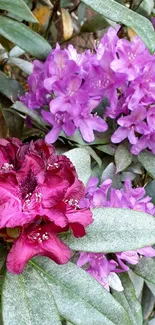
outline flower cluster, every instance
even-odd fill
[[[105,131],[108,127],[105,121],[106,116],[117,120],[118,126],[111,139],[113,143],[119,143],[127,137],[132,146],[130,151],[134,154],[138,154],[143,149],[148,148],[155,154],[155,72],[155,56],[151,55],[140,39],[136,35],[131,42],[126,39],[119,39],[117,35],[119,26],[115,29],[109,28],[94,51],[94,53],[87,51],[81,54],[77,53],[76,49],[70,44],[67,49],[63,50],[57,45],[56,49],[52,50],[44,64],[38,61],[34,61],[34,68],[33,72],[28,79],[29,92],[24,95],[21,99],[30,109],[39,109],[44,119],[52,126],[52,130],[46,135],[46,140],[49,144],[55,142],[62,130],[69,136],[72,136],[77,128],[85,141],[90,142],[94,140],[94,130],[101,132]],[[110,103],[102,117],[97,116],[94,110],[104,97],[107,97]]]
[[[48,143],[52,143],[56,141],[61,131],[64,131],[68,136],[72,136],[77,128],[79,129],[85,141],[90,142],[94,140],[94,135],[93,130],[104,131],[108,128],[105,120],[96,115],[91,112],[99,103],[102,97],[101,91],[96,94],[91,94],[91,90],[89,86],[89,74],[87,70],[89,67],[89,60],[90,52],[82,54],[84,55],[77,54],[76,50],[70,45],[67,49],[63,50],[57,45],[56,49],[52,50],[44,64],[38,61],[34,61],[34,68],[33,72],[28,79],[28,84],[30,91],[24,96],[20,98],[30,109],[39,109],[47,105],[50,109],[49,111],[41,109],[42,118],[52,126],[52,130],[47,134],[45,139]]]
[[[155,216],[155,206],[150,202],[151,198],[147,196],[144,188],[142,187],[132,188],[130,180],[125,180],[124,188],[120,189],[116,189],[112,187],[112,183],[111,179],[108,179],[99,186],[97,186],[98,182],[98,178],[91,177],[89,181],[86,190],[86,198],[82,201],[83,206],[91,206],[92,208],[107,207],[122,208],[126,208],[144,212]],[[120,252],[113,254],[114,259],[109,258],[109,256],[104,254],[98,253],[88,253],[82,252],[77,262],[78,266],[82,266],[87,263],[89,263],[89,268],[88,266],[87,271],[103,285],[107,289],[109,289],[109,286],[121,292],[122,288],[119,278],[116,273],[124,272],[129,270],[127,263],[134,265],[138,263],[141,257],[141,256],[154,257],[155,255],[155,250],[151,247],[146,247],[133,251]]]
[[[83,183],[78,179],[75,168],[69,159],[65,156],[56,156],[53,146],[47,144],[42,140],[38,140],[29,144],[24,144],[14,137],[13,139],[0,139],[0,231],[1,242],[6,243],[8,247],[12,246],[7,257],[7,270],[14,273],[19,273],[23,271],[25,263],[34,256],[39,255],[47,256],[59,264],[67,263],[71,255],[69,247],[59,239],[58,234],[67,231],[71,229],[75,237],[81,237],[85,235],[85,227],[89,225],[92,221],[92,216],[89,208],[79,208],[79,201],[83,198],[85,189]]]

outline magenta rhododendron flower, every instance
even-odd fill
[[[18,235],[15,240],[12,238],[13,245],[7,257],[7,267],[10,272],[19,273],[23,270],[25,263],[31,258],[36,255],[42,255],[50,257],[59,264],[66,263],[70,257],[70,250],[56,235],[71,229],[75,237],[81,237],[85,235],[85,228],[93,221],[92,216],[89,208],[80,208],[79,202],[84,196],[84,185],[78,178],[74,167],[70,160],[64,156],[56,156],[53,146],[47,145],[43,140],[38,140],[29,144],[22,144],[18,139],[9,139],[7,140],[0,140],[0,154],[1,158],[0,181],[0,194],[1,198],[0,207],[0,229],[3,229],[4,239],[8,239],[8,229],[13,228],[13,232],[18,229]]]

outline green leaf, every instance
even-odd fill
[[[149,289],[150,289],[154,296],[155,298],[155,284],[152,283],[146,280],[145,281],[146,283]]]
[[[21,138],[23,131],[24,123],[24,119],[12,110],[12,113],[11,111],[4,108],[2,108],[3,113],[7,126],[9,130],[9,134],[12,138],[13,137]]]
[[[16,101],[12,106],[13,109],[19,112],[29,116],[39,125],[43,127],[45,127],[45,122],[40,115],[36,110],[32,110],[30,109],[21,102],[20,101]]]
[[[102,252],[106,253],[111,252],[118,252],[137,249],[142,247],[154,245],[155,241],[155,218],[150,215],[132,210],[128,209],[112,208],[101,208],[97,209],[92,209],[94,221],[87,229],[87,234],[82,238],[76,239],[71,233],[67,238],[63,239],[70,248],[77,251],[98,252]]]
[[[95,280],[86,272],[72,263],[68,263],[67,265],[57,265],[50,259],[41,257],[30,262],[31,265],[27,266],[23,274],[18,276],[7,273],[4,285],[2,296],[3,313],[4,325],[18,325],[16,324],[26,325],[30,324],[37,325],[50,325],[48,324],[59,325],[61,324],[59,316],[76,325],[120,325],[120,318],[122,321],[123,325],[131,325],[130,321],[126,312],[112,296]]]
[[[132,155],[129,151],[127,147],[126,148],[125,144],[119,144],[117,148],[115,154],[116,171],[117,173],[123,171],[125,169],[131,164],[132,160]]]
[[[117,292],[115,291],[114,290],[113,295],[117,301],[121,304],[126,311],[130,317],[131,323],[134,325],[142,325],[143,320],[141,306],[136,296],[135,291],[133,284],[130,279],[128,274],[126,273],[122,274],[121,273],[120,277],[124,290],[123,292]]]
[[[145,16],[150,16],[152,11],[154,7],[154,1],[152,0],[147,1],[149,0],[143,0],[137,10],[137,12],[144,15]]]
[[[29,22],[37,23],[38,22],[35,17],[30,10],[26,4],[23,0],[0,0],[0,9],[7,11],[16,15],[24,20],[28,21]]]
[[[47,275],[48,281],[53,282],[57,285],[53,287],[53,294],[55,298],[58,308],[62,317],[66,319],[76,325],[84,324],[87,325],[97,325],[116,324],[120,325],[120,318],[122,321],[123,325],[130,323],[129,319],[126,313],[122,307],[115,300],[96,280],[86,272],[74,264],[70,262],[66,265],[58,266],[53,262],[46,259],[38,258],[33,262],[35,268],[39,271]]]
[[[154,308],[155,300],[155,298],[148,286],[145,284],[144,286],[142,298],[141,303],[142,307],[143,315],[144,320],[147,320],[151,314]]]
[[[132,282],[134,286],[136,295],[138,299],[140,298],[144,284],[144,279],[141,277],[137,275],[131,270],[129,270],[128,273]]]
[[[132,267],[132,268],[135,273],[143,278],[148,281],[154,284],[155,284],[155,260],[153,258],[149,258],[143,257],[136,266]]]
[[[112,144],[108,144],[96,146],[96,150],[97,149],[109,155],[114,156],[117,146],[111,143]]]
[[[95,32],[99,30],[105,29],[106,28],[110,25],[109,21],[104,18],[103,16],[98,14],[93,16],[83,24],[81,28],[81,32]]]
[[[17,81],[8,77],[1,71],[0,72],[0,93],[1,93],[7,97],[13,102],[16,100],[17,100],[18,96],[23,94],[24,92],[23,88],[20,85]]]
[[[144,17],[136,13],[124,6],[118,3],[113,0],[103,0],[105,1],[99,0],[83,0],[83,2],[89,6],[97,12],[102,15],[106,18],[125,25],[135,30],[135,31],[140,37],[152,53],[154,53],[155,51],[155,34],[154,29],[150,21]]]
[[[23,24],[13,20],[7,17],[1,16],[0,19],[0,34],[27,52],[36,57],[41,59],[45,59],[49,53],[51,49],[51,47],[47,41],[42,37],[38,34],[33,31],[28,27]]]
[[[70,150],[63,154],[69,158],[75,167],[78,175],[78,178],[86,185],[91,175],[90,160],[90,156],[87,150],[83,148],[77,148]]]
[[[152,177],[155,178],[155,167],[154,169],[155,163],[155,155],[148,151],[144,151],[142,152],[137,156],[139,161]]]
[[[151,200],[155,205],[155,180],[154,180],[150,182],[146,185],[145,189],[146,191],[146,193],[153,199]]]
[[[32,73],[33,69],[33,65],[32,63],[22,59],[18,58],[10,57],[7,62],[8,64],[12,64],[19,67],[19,68],[27,74],[30,75]]]
[[[52,293],[48,285],[40,275],[32,267],[28,267],[23,275],[14,275],[10,273],[7,273],[4,283],[2,295],[2,309],[4,325],[18,325],[16,324],[26,325],[30,324],[37,325],[50,325],[48,324],[57,325],[61,325],[60,316],[57,309]]]

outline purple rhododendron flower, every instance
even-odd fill
[[[86,190],[86,195],[84,200],[83,198],[82,205],[85,207],[98,208],[103,207],[126,208],[144,212],[155,216],[155,207],[151,201],[151,197],[147,196],[144,187],[132,188],[131,181],[127,179],[124,184],[124,188],[118,189],[113,188],[111,179],[105,180],[99,187],[98,184],[99,180],[95,177],[91,177],[87,185]],[[103,254],[99,253],[87,253],[83,252],[81,253],[77,262],[77,265],[81,267],[86,264],[88,264],[88,268],[85,270],[88,272],[108,290],[110,286],[111,287],[118,291],[122,290],[116,273],[125,272],[129,270],[129,265],[135,265],[138,263],[142,256],[151,257],[155,257],[155,250],[151,247],[145,247],[134,251],[130,251],[114,253],[115,259],[109,261],[108,255]],[[112,279],[115,283],[115,288],[113,283]]]
[[[94,131],[103,132],[107,130],[108,126],[106,121],[107,117],[117,120],[118,127],[112,136],[111,141],[118,144],[128,138],[131,145],[131,152],[136,155],[146,148],[155,153],[154,137],[155,128],[153,118],[154,113],[155,91],[155,56],[150,53],[144,44],[137,35],[131,41],[124,39],[119,39],[117,33],[120,27],[118,24],[116,29],[110,27],[94,50],[94,52],[87,50],[80,55],[72,45],[69,45],[67,49],[62,50],[58,44],[51,52],[44,63],[35,60],[33,72],[28,79],[28,84],[29,90],[25,95],[20,98],[30,109],[38,109],[43,118],[51,128],[45,139],[49,143],[54,143],[57,139],[62,131],[68,136],[74,135],[75,131],[79,130],[83,138],[86,142],[90,142],[94,141]],[[103,115],[97,116],[96,109],[105,96],[109,103]]]

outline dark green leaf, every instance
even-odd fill
[[[23,0],[0,0],[0,9],[7,11],[16,15],[24,20],[35,23],[38,22],[35,17],[30,10],[26,4]]]
[[[155,260],[152,258],[147,258],[143,257],[136,266],[132,267],[133,271],[137,274],[142,277],[146,280],[154,284],[155,284]]]
[[[118,252],[137,249],[142,247],[154,245],[155,241],[155,218],[150,215],[140,212],[128,209],[112,208],[101,208],[97,209],[92,210],[94,221],[87,229],[87,235],[82,238],[77,239],[71,234],[63,240],[74,250],[80,251],[95,252]]]
[[[25,106],[22,102],[18,101],[16,101],[12,106],[13,109],[19,112],[29,116],[39,125],[43,127],[45,127],[45,122],[40,115],[36,110],[32,110]]]
[[[111,24],[101,15],[95,15],[93,16],[83,24],[81,28],[81,32],[95,32],[99,30],[101,30],[106,28]]]
[[[150,182],[146,185],[145,189],[146,191],[146,193],[153,199],[151,200],[155,205],[155,180],[154,180]]]
[[[143,315],[144,320],[147,320],[151,314],[153,310],[155,302],[155,298],[151,291],[145,283],[143,290],[142,301],[141,300]]]
[[[99,0],[84,0],[82,1],[100,14],[101,14],[106,18],[125,25],[134,29],[136,33],[140,36],[143,41],[152,53],[154,53],[155,51],[155,34],[154,29],[150,21],[144,17],[136,13],[124,6],[118,3],[113,0],[103,0],[105,1]]]
[[[36,57],[42,59],[46,58],[49,53],[51,49],[51,47],[47,41],[38,34],[33,31],[28,27],[23,24],[13,20],[7,17],[1,16],[0,19],[0,34],[27,52]]]
[[[133,325],[142,325],[143,318],[142,317],[142,313],[141,306],[137,298],[136,297],[135,290],[133,284],[130,279],[128,274],[126,273],[122,274],[121,273],[120,277],[124,290],[123,292],[118,292],[114,291],[113,294],[113,295],[117,301],[121,304],[128,314]]]
[[[155,155],[148,151],[144,151],[142,152],[138,155],[138,159],[139,161],[152,177],[155,178]]]
[[[1,93],[11,100],[13,103],[16,99],[17,101],[18,96],[23,94],[24,92],[23,88],[20,85],[17,81],[8,77],[1,71],[0,72],[0,93]]]
[[[9,130],[9,135],[12,137],[16,137],[21,138],[22,136],[23,129],[24,123],[24,119],[12,110],[14,112],[12,112],[9,110],[3,108],[3,114],[5,118],[5,120]]]

